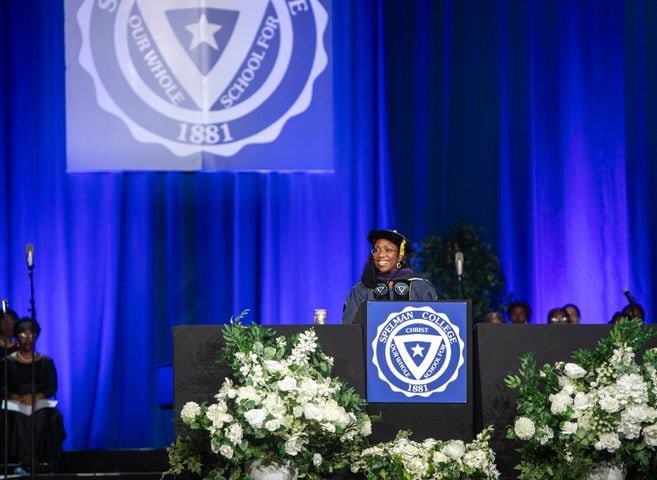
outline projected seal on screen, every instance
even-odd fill
[[[230,157],[248,144],[273,142],[288,120],[306,110],[311,102],[314,81],[328,65],[323,39],[329,16],[318,0],[129,0],[85,0],[76,16],[83,36],[79,62],[94,80],[98,103],[105,110],[119,117],[139,142],[162,144],[179,157],[201,152]]]
[[[461,337],[458,326],[454,325],[446,314],[437,312],[430,307],[415,307],[409,306],[398,312],[391,313],[378,327],[372,345],[373,356],[372,361],[376,368],[380,379],[388,384],[393,391],[401,393],[408,397],[428,397],[435,393],[444,391],[450,383],[458,378],[459,372],[464,363],[464,353],[465,343]]]

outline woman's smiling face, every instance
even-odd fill
[[[377,239],[371,252],[373,257],[375,267],[382,273],[387,273],[395,269],[400,260],[399,255],[399,251],[396,245],[391,241],[384,239]]]

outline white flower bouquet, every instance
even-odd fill
[[[341,380],[330,376],[333,359],[323,354],[313,328],[291,338],[277,337],[273,330],[255,325],[247,327],[240,324],[239,319],[223,329],[225,344],[223,356],[231,368],[234,378],[226,378],[211,404],[190,402],[182,408],[181,419],[189,431],[189,436],[180,436],[168,450],[170,467],[168,474],[190,473],[205,479],[246,479],[245,470],[253,464],[292,466],[301,478],[318,479],[348,467],[354,454],[359,453],[372,429],[370,419],[363,411],[365,402]]]
[[[378,444],[364,450],[359,459],[352,464],[352,473],[362,472],[368,480],[388,479],[401,480],[490,480],[500,478],[495,463],[495,456],[489,445],[491,429],[490,427],[478,435],[474,441],[468,444],[460,440],[443,441],[432,439],[417,442],[409,439],[409,432],[400,431],[394,441]]]
[[[507,430],[507,437],[520,441],[520,464],[516,466],[521,480],[543,480],[547,478],[558,480],[596,478],[601,467],[607,465],[604,471],[624,470],[631,479],[654,479],[657,466],[657,349],[646,350],[639,364],[636,360],[636,354],[655,333],[639,320],[625,320],[618,323],[608,337],[600,341],[595,349],[575,351],[572,363],[559,362],[538,368],[532,353],[522,356],[519,375],[509,375],[506,379],[507,386],[518,390],[517,415],[513,425]]]

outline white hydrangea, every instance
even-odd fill
[[[465,453],[463,457],[463,463],[471,468],[482,469],[486,466],[487,462],[487,458],[484,452],[480,450],[473,450]]]
[[[187,402],[183,407],[181,411],[181,418],[184,422],[188,424],[194,421],[199,414],[201,413],[201,409],[199,404],[195,402]]]
[[[517,437],[522,440],[529,440],[534,436],[536,429],[534,422],[530,418],[526,417],[520,417],[515,420],[514,426],[514,431]]]

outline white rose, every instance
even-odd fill
[[[433,456],[433,461],[435,464],[446,463],[450,460],[449,459],[445,454],[440,451],[436,451]]]
[[[315,405],[311,403],[306,403],[308,404],[303,405],[303,412],[305,417],[310,420],[321,421],[323,418],[323,412]]]
[[[577,431],[577,427],[578,427],[577,423],[571,422],[564,422],[561,428],[561,433],[565,435],[572,435],[576,433]]]
[[[303,443],[301,439],[297,436],[293,436],[286,441],[285,446],[285,451],[288,455],[295,456],[302,451],[303,447]]]
[[[576,410],[584,410],[589,408],[591,404],[591,396],[588,394],[582,392],[578,392],[574,398],[573,405]]]
[[[212,423],[215,428],[221,428],[225,421],[224,419],[226,415],[224,406],[217,404],[213,404],[208,407],[206,412],[206,416]]]
[[[287,376],[278,382],[278,386],[279,390],[287,392],[289,391],[293,391],[296,389],[297,385],[296,381],[293,377],[289,376]]]
[[[453,459],[459,459],[464,455],[465,451],[465,445],[463,441],[459,440],[449,440],[441,450],[445,455]]]
[[[273,419],[266,421],[264,425],[265,429],[271,432],[273,432],[279,429],[281,425],[281,421],[278,419]]]
[[[413,444],[412,443],[408,443],[402,448],[402,453],[409,457],[413,457],[419,454],[417,447]]]
[[[551,404],[550,410],[553,414],[557,415],[566,412],[569,406],[573,404],[573,400],[568,393],[562,391],[556,394],[551,394],[549,397]]]
[[[618,449],[621,445],[620,439],[619,439],[617,434],[613,433],[605,433],[601,434],[598,440],[594,445],[596,450],[606,450],[612,453]]]
[[[284,366],[279,362],[274,360],[265,360],[264,362],[264,366],[267,371],[271,373],[276,373],[280,372],[284,370]]]
[[[318,453],[314,453],[312,458],[313,464],[315,467],[319,467],[322,464],[323,460],[322,455]]]
[[[541,445],[546,445],[551,440],[554,438],[554,433],[552,429],[548,426],[544,425],[537,430],[537,437],[541,440],[539,440]]]
[[[219,449],[219,453],[225,457],[225,458],[230,459],[233,457],[233,449],[231,446],[223,444]]]
[[[238,403],[247,400],[253,400],[257,404],[259,404],[261,400],[260,396],[257,390],[252,386],[244,386],[237,389],[237,393],[236,397]]]
[[[651,425],[643,429],[643,437],[645,442],[648,447],[652,448],[657,447],[657,425]]]
[[[519,417],[515,422],[514,427],[514,431],[517,437],[522,440],[528,440],[532,438],[535,433],[536,429],[533,421],[526,417]]]
[[[184,422],[188,424],[195,420],[195,418],[199,415],[201,410],[199,405],[195,402],[187,402],[183,407],[181,411],[181,418]]]
[[[564,372],[569,378],[576,379],[582,378],[586,375],[587,371],[582,368],[582,367],[575,363],[566,363],[564,367]]]
[[[367,436],[371,435],[372,431],[372,426],[370,418],[367,416],[363,416],[361,421],[360,424],[360,432],[362,436]]]
[[[605,397],[600,398],[598,402],[601,409],[609,413],[615,413],[620,409],[620,405],[618,401],[615,397],[607,396],[603,396]]]
[[[337,423],[337,422],[345,412],[344,408],[342,408],[335,400],[331,399],[324,404],[323,412],[323,417],[328,421],[333,423]]]
[[[253,409],[244,413],[245,418],[253,428],[257,429],[261,428],[265,420],[267,413],[264,409]]]
[[[226,432],[226,436],[235,446],[241,443],[243,436],[243,429],[239,423],[232,423],[228,428]]]

